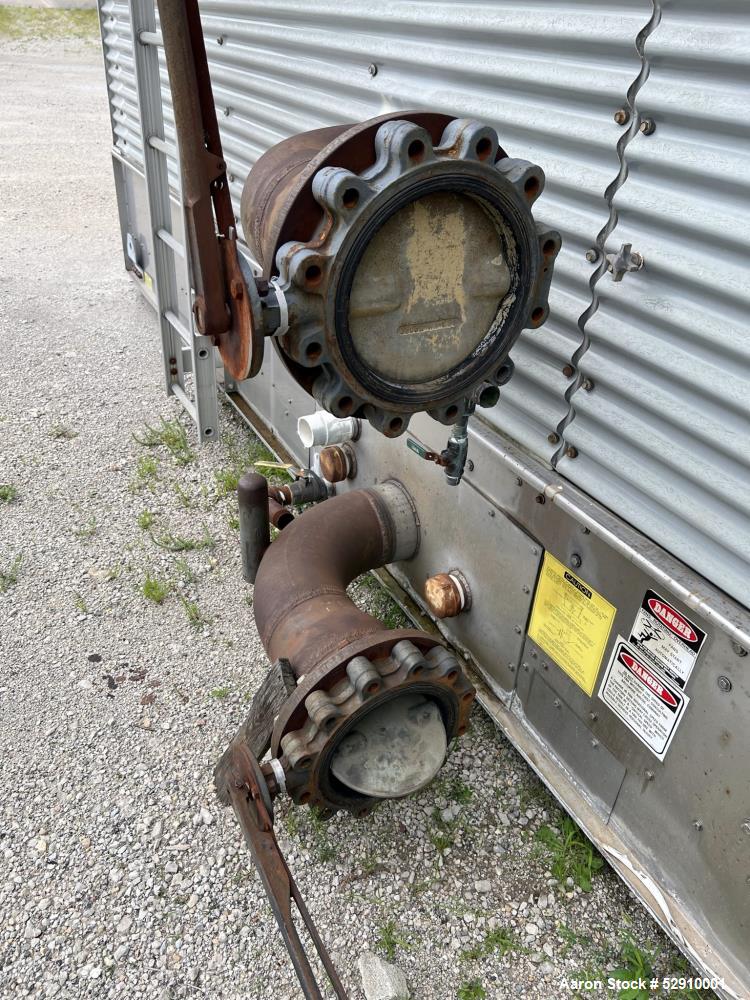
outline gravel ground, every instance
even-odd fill
[[[3,791],[0,807],[0,996],[4,997],[297,998],[300,994],[232,814],[219,809],[211,787],[212,766],[238,726],[266,666],[240,572],[232,495],[221,495],[233,471],[258,450],[249,434],[224,412],[221,444],[198,451],[189,426],[186,446],[148,448],[136,442],[146,423],[181,420],[178,405],[162,393],[156,322],[123,270],[109,152],[110,140],[103,69],[96,45],[48,40],[34,44],[0,42],[1,230],[0,333],[6,346],[0,398],[0,482],[16,489],[0,491],[0,749]],[[425,1000],[568,996],[560,978],[616,968],[626,936],[638,946],[630,963],[659,950],[654,968],[663,974],[682,967],[679,956],[607,866],[593,871],[591,892],[581,889],[590,857],[586,843],[563,855],[539,828],[561,827],[563,816],[527,766],[478,710],[471,729],[430,789],[399,805],[387,804],[364,822],[340,816],[324,827],[306,810],[279,809],[279,838],[312,913],[354,998],[361,997],[356,959],[366,947],[391,958],[405,971],[413,998]],[[357,599],[393,620],[394,610],[366,581],[356,588]]]

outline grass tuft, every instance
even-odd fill
[[[12,586],[16,584],[18,578],[18,574],[22,561],[22,555],[18,554],[7,567],[0,567],[0,593],[4,593]]]
[[[144,530],[149,530],[153,525],[156,519],[156,517],[154,513],[148,510],[142,510],[137,517],[137,526]]]
[[[197,630],[201,629],[211,620],[204,616],[196,602],[189,601],[181,595],[180,599],[191,627]]]
[[[176,419],[168,421],[162,418],[159,426],[155,427],[145,423],[142,435],[133,434],[134,441],[142,446],[150,448],[164,446],[173,457],[178,465],[184,466],[194,461],[195,453],[189,445],[186,429]]]
[[[546,848],[550,859],[550,866],[553,876],[563,883],[570,877],[583,891],[591,892],[593,874],[603,867],[603,860],[594,847],[568,815],[562,817],[559,833],[547,825],[541,826],[536,835],[536,840]]]
[[[483,1000],[488,995],[480,980],[476,978],[462,983],[459,987],[456,995],[458,1000]]]
[[[216,541],[204,525],[203,532],[203,536],[199,539],[193,539],[182,536],[166,531],[158,535],[151,531],[152,541],[159,547],[171,552],[179,552],[190,551],[198,549],[211,549],[215,547]]]
[[[17,498],[17,488],[11,484],[0,484],[0,502],[10,503]]]
[[[160,581],[157,577],[147,574],[141,588],[142,595],[148,600],[161,605],[171,591],[171,584]]]
[[[388,920],[379,929],[376,945],[387,959],[392,962],[395,957],[398,948],[409,949],[409,943],[399,932],[396,922],[392,920]]]
[[[496,928],[488,933],[481,943],[463,952],[461,956],[463,960],[478,960],[492,954],[503,956],[517,946],[517,941],[512,931],[505,928]]]

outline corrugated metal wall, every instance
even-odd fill
[[[536,213],[564,236],[550,299],[551,317],[541,330],[524,334],[514,352],[516,375],[486,420],[533,455],[557,466],[564,475],[746,604],[750,566],[750,475],[748,301],[744,244],[748,229],[747,108],[750,103],[750,9],[744,0],[719,0],[708,8],[697,0],[596,3],[568,0],[427,3],[318,0],[203,0],[201,6],[217,106],[237,208],[244,176],[262,151],[294,132],[401,108],[427,108],[492,121],[508,153],[541,163],[549,181]],[[115,121],[115,145],[137,166],[140,153],[126,2],[104,0],[105,48]],[[583,255],[597,243],[609,252],[629,241],[646,259],[646,267],[618,284]],[[562,373],[572,358],[595,388],[588,392]],[[616,126],[612,113],[622,106],[634,113],[629,127]],[[657,122],[650,137],[638,132],[638,113]],[[161,77],[170,130],[167,71]]]

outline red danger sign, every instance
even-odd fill
[[[628,668],[642,683],[671,707],[676,708],[678,704],[677,700],[665,686],[659,682],[656,678],[644,665],[624,651],[620,651],[620,659]]]
[[[698,637],[696,633],[691,626],[674,608],[658,599],[650,598],[648,601],[648,606],[653,613],[659,618],[676,634],[684,638],[690,643],[696,642]]]

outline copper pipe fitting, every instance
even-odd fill
[[[436,617],[441,619],[455,617],[471,607],[471,596],[467,581],[463,575],[454,569],[449,573],[439,573],[429,578],[425,584],[425,598],[429,608]]]

